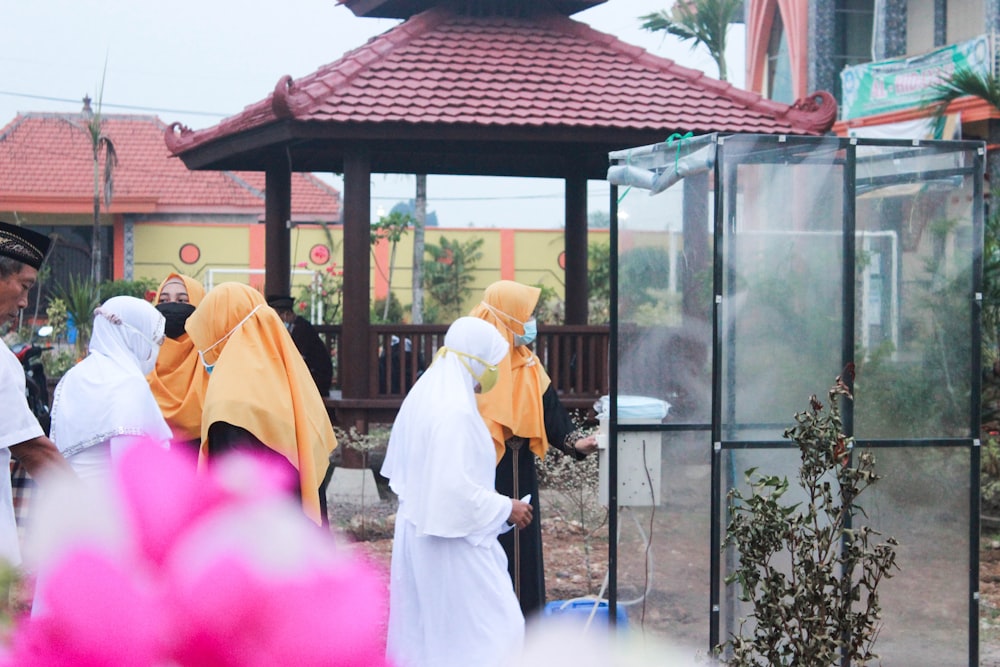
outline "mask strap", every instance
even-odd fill
[[[121,319],[119,315],[111,311],[99,307],[94,310],[94,314],[102,317],[111,323],[117,326],[122,326],[132,330],[136,333],[144,340],[155,346],[162,346],[165,336],[163,333],[150,337],[144,332]]]
[[[250,312],[228,332],[218,340],[207,348],[198,352],[202,356],[203,361],[204,359],[203,355],[226,340],[232,335],[258,311],[262,306],[259,304],[253,308]]]
[[[457,356],[460,363],[467,369],[474,379],[478,380],[481,374],[477,375],[470,364],[467,359],[475,360],[484,366],[483,371],[491,369],[497,368],[497,364],[491,364],[484,360],[476,356],[446,347],[442,346],[435,355],[434,362],[443,357],[449,352],[453,353]]]
[[[504,318],[517,323],[524,327],[525,323],[518,320],[505,312],[498,309],[482,300],[480,303],[494,314],[502,318]],[[520,335],[510,327],[501,318],[500,322],[512,335]]]

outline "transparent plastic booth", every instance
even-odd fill
[[[874,648],[886,666],[978,664],[979,437],[981,256],[982,252],[984,145],[978,142],[935,142],[754,135],[704,135],[610,154],[612,287],[611,394],[601,417],[601,501],[609,507],[609,604],[627,613],[629,633],[639,631],[701,655],[730,638],[750,609],[725,582],[739,555],[723,547],[728,520],[727,493],[743,481],[747,469],[788,477],[794,488],[800,463],[797,446],[782,436],[815,395],[824,403],[836,377],[854,364],[853,401],[840,401],[845,431],[856,440],[852,456],[871,450],[882,479],[859,500],[873,529],[898,540],[896,574],[879,585],[883,623]]]

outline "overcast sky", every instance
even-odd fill
[[[267,96],[281,76],[303,77],[399,23],[395,20],[359,18],[333,0],[166,0],[0,0],[3,37],[0,47],[0,127],[10,122],[18,112],[41,111],[79,112],[84,94],[99,98],[102,79],[104,112],[156,114],[166,123],[177,121],[200,130]],[[562,181],[548,180],[429,177],[429,210],[436,211],[442,226],[507,226],[560,227],[563,218]],[[640,30],[638,16],[669,7],[674,0],[612,0],[572,17],[653,53],[717,76],[717,68],[703,47],[694,50],[672,37]],[[413,177],[377,176],[373,182],[373,213],[380,205],[387,210],[398,200],[412,198]],[[733,84],[743,85],[744,29],[742,25],[730,27],[728,64]],[[590,210],[607,209],[607,186],[591,187]],[[338,187],[338,179],[327,176]]]

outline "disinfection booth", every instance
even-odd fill
[[[875,647],[883,665],[978,664],[978,616],[980,328],[985,146],[978,142],[937,142],[753,135],[703,135],[610,154],[612,295],[611,392],[602,421],[601,500],[609,506],[609,601],[627,610],[629,632],[639,631],[700,654],[730,638],[751,610],[725,582],[740,557],[725,544],[729,491],[744,488],[744,472],[751,468],[797,481],[799,449],[783,435],[814,395],[824,402],[836,377],[853,367],[853,401],[841,402],[845,432],[856,439],[853,455],[871,451],[882,479],[860,499],[870,526],[898,541],[896,575],[879,586],[884,619]],[[641,407],[654,409],[639,421],[618,415],[634,409],[637,396]],[[655,405],[670,406],[656,418]]]

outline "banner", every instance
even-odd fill
[[[947,46],[919,56],[868,63],[844,68],[841,73],[842,103],[841,119],[845,120],[893,111],[921,107],[932,95],[932,87],[959,69],[967,69],[987,75],[991,74],[989,42],[987,36],[983,35],[975,39]]]

